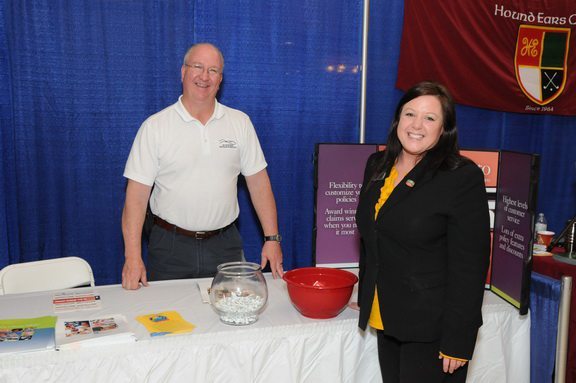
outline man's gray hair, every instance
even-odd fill
[[[188,58],[190,54],[194,49],[195,48],[202,45],[210,46],[216,50],[220,58],[222,65],[221,69],[220,67],[221,72],[223,72],[224,66],[224,59],[223,55],[221,51],[218,47],[213,44],[206,42],[200,42],[202,43],[197,43],[191,46],[187,51],[184,57],[183,61],[183,65],[186,65],[187,61]]]

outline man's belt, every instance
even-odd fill
[[[197,239],[207,239],[219,234],[225,231],[231,227],[234,224],[232,223],[222,228],[216,230],[206,231],[192,231],[181,228],[168,222],[157,216],[154,216],[154,223],[159,226],[166,230],[171,231],[190,237]]]

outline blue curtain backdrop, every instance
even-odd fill
[[[362,13],[362,0],[251,0],[190,0],[186,1],[98,0],[0,0],[0,135],[2,163],[0,167],[0,268],[11,263],[75,255],[90,261],[98,284],[118,283],[123,262],[123,247],[120,224],[125,184],[122,173],[133,138],[144,118],[175,102],[180,92],[180,64],[187,47],[195,42],[210,41],[222,48],[226,63],[220,101],[251,115],[269,163],[269,171],[279,210],[286,269],[312,264],[314,144],[320,142],[358,142]],[[543,157],[538,209],[547,215],[551,229],[559,231],[565,221],[576,213],[576,125],[575,118],[513,114],[458,107],[461,145],[468,148],[497,148],[539,153]],[[403,0],[392,0],[384,2],[371,1],[367,107],[366,142],[383,143],[400,93],[394,88],[402,26]],[[262,235],[245,189],[240,190],[240,225],[248,260],[258,260]]]
[[[118,283],[123,262],[123,245],[120,226],[125,184],[122,176],[124,165],[137,129],[146,117],[175,102],[181,91],[180,68],[185,51],[193,42],[210,41],[219,46],[225,55],[224,83],[219,98],[224,104],[243,110],[251,116],[269,163],[269,171],[278,204],[280,229],[284,237],[285,269],[310,265],[312,254],[313,190],[313,155],[315,142],[354,142],[358,137],[361,18],[362,1],[286,1],[282,0],[250,1],[236,0],[144,1],[140,0],[10,1],[0,0],[0,76],[3,85],[0,91],[2,155],[0,198],[0,267],[12,263],[74,255],[84,258],[91,263],[98,284]],[[240,229],[245,241],[245,253],[249,260],[260,260],[262,234],[245,189],[241,191]]]

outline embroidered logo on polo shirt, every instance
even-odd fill
[[[221,139],[217,142],[219,142],[219,148],[235,149],[237,148],[237,144],[236,141],[232,140]]]

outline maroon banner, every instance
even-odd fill
[[[419,81],[426,80],[438,81],[447,86],[458,103],[484,108],[511,112],[568,115],[576,115],[576,6],[574,2],[563,0],[525,1],[460,0],[456,1],[434,0],[405,0],[404,22],[397,82],[397,87],[405,91]]]

